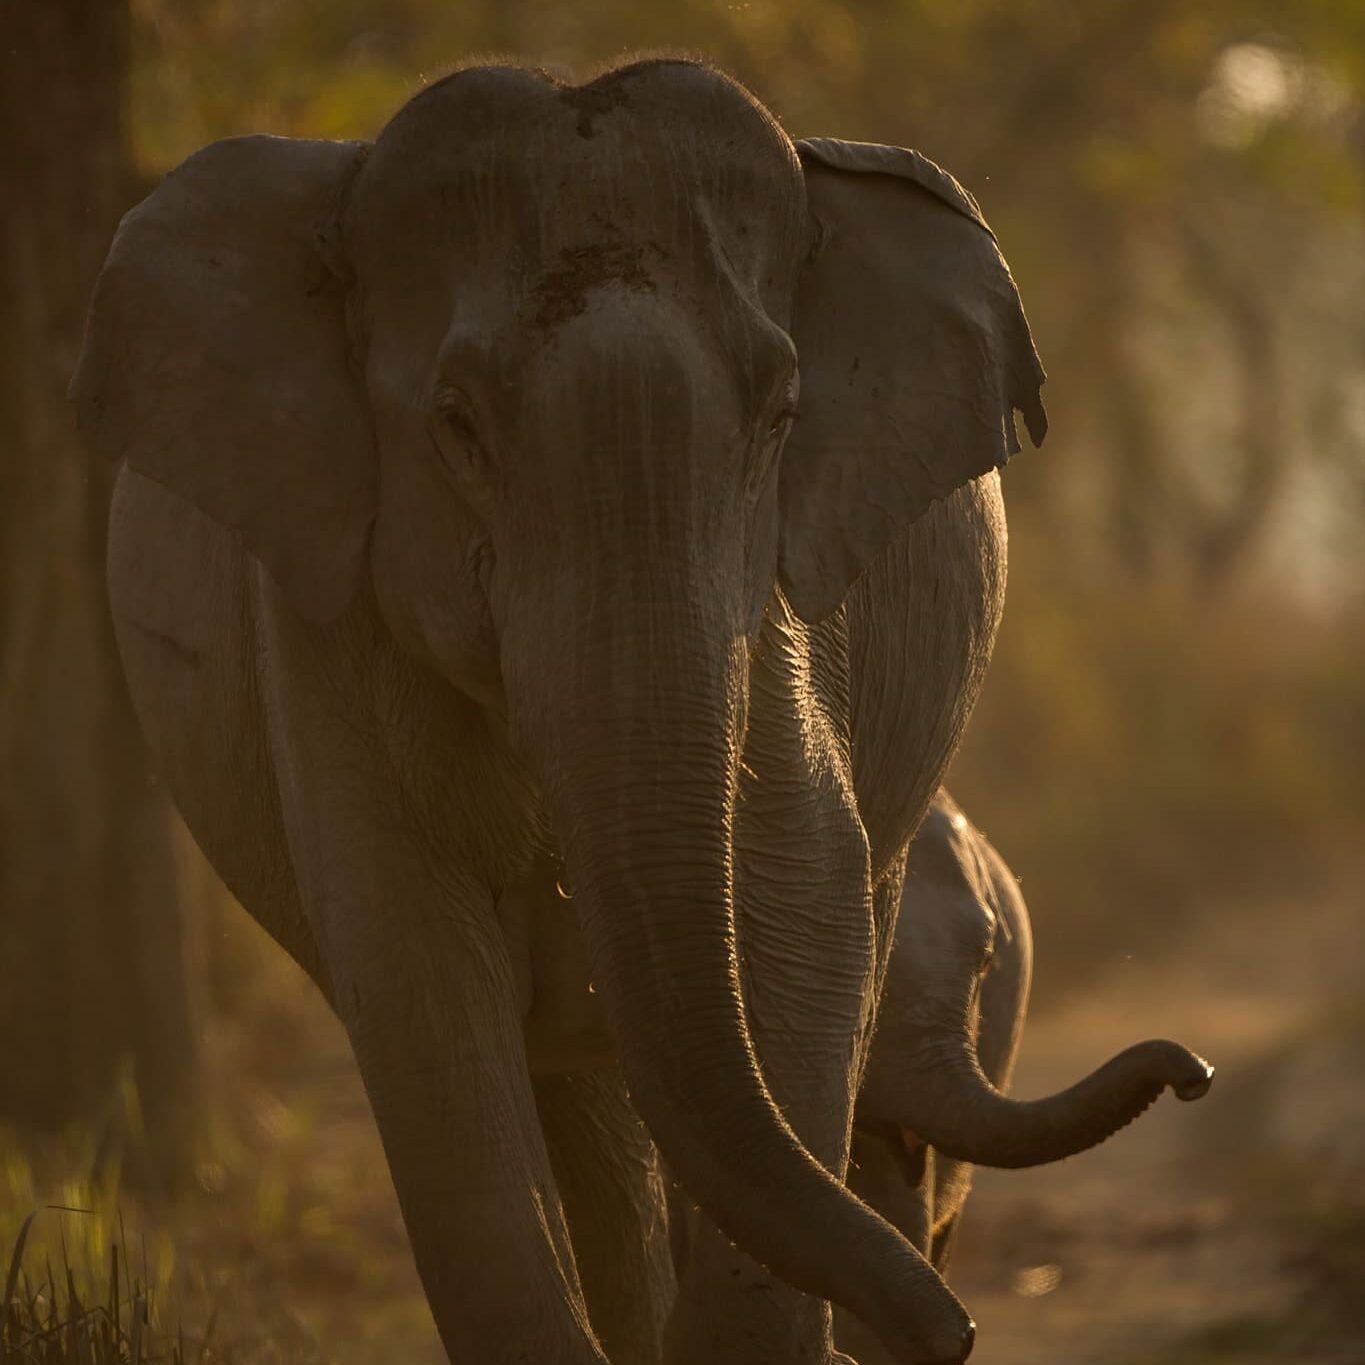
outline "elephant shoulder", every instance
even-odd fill
[[[258,682],[258,566],[232,535],[164,485],[125,467],[119,474],[112,502],[108,551],[109,592],[114,625],[130,693],[157,770],[196,841],[232,893],[328,995],[330,987],[296,889],[278,797],[277,780]]]
[[[225,609],[238,619],[246,615],[253,563],[233,536],[168,487],[125,466],[118,476],[111,504],[107,569],[111,609],[121,633],[133,634],[158,647],[183,670],[198,671],[223,658]]]

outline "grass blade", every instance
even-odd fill
[[[7,1307],[14,1295],[28,1235],[36,1214],[31,1212],[22,1224],[13,1250],[5,1284],[4,1303]]]
[[[110,1271],[109,1310],[114,1331],[116,1337],[121,1334],[119,1285],[119,1269],[118,1242],[111,1242],[110,1251]]]

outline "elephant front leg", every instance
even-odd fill
[[[846,1173],[853,1103],[875,982],[875,946],[867,840],[852,797],[846,726],[847,678],[839,617],[818,636],[773,603],[752,663],[750,715],[734,834],[736,902],[749,1027],[768,1087],[795,1134],[840,1180]],[[679,1364],[698,1360],[823,1365],[832,1354],[830,1305],[794,1290],[736,1248],[700,1215],[677,1306],[669,1327],[668,1357]]]
[[[652,1142],[630,1102],[619,1069],[613,1065],[595,1070],[535,1078],[535,1092],[545,1136],[568,1222],[592,1325],[612,1365],[657,1365],[661,1358],[664,1325],[675,1298],[676,1283],[670,1249],[668,1212],[662,1171]]]
[[[934,1241],[936,1174],[935,1152],[925,1144],[909,1142],[905,1133],[892,1125],[859,1125],[854,1129],[848,1176],[848,1188],[895,1227],[926,1257]],[[837,1347],[865,1365],[887,1360],[886,1350],[869,1327],[846,1309],[834,1309],[834,1334]]]
[[[520,1011],[505,942],[490,905],[447,905],[435,914],[404,915],[401,924],[379,912],[357,934],[331,933],[329,947],[339,1005],[376,1118],[421,1280],[451,1362],[540,1362],[558,1365],[603,1365],[604,1357],[590,1327],[556,1184],[541,1132],[523,1048]],[[391,874],[384,879],[391,894],[396,888]]]
[[[297,885],[373,1109],[417,1266],[440,1336],[453,1365],[604,1365],[605,1357],[592,1331],[533,1093],[523,1030],[525,974],[520,979],[491,888],[531,852],[530,812],[481,715],[449,689],[404,664],[361,607],[335,626],[312,628],[272,606],[265,616],[270,673],[271,746],[281,775],[281,801]]]

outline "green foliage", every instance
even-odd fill
[[[1190,158],[1202,154],[1189,117],[1224,49],[1234,43],[1261,42],[1358,93],[1362,82],[1358,9],[1352,5],[1282,5],[1231,0],[1136,5],[1114,0],[1079,8],[1054,0],[948,2],[867,0],[837,6],[811,0],[657,0],[570,9],[548,0],[461,3],[420,0],[269,3],[265,0],[134,0],[141,56],[135,79],[135,130],[152,159],[243,128],[307,135],[371,135],[397,99],[470,57],[501,54],[582,72],[634,52],[664,50],[706,55],[752,83],[795,131],[951,142],[939,149],[972,163],[1043,128],[1065,140],[1048,144],[1049,175],[1070,175],[1075,166],[1057,153],[1086,156],[1095,140]],[[1311,90],[1295,88],[1257,120],[1266,125],[1312,111]]]

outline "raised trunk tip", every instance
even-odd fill
[[[909,1068],[906,1077],[903,1123],[944,1155],[983,1166],[1018,1169],[1062,1160],[1099,1144],[1139,1117],[1168,1086],[1181,1100],[1192,1101],[1209,1092],[1214,1072],[1209,1062],[1170,1040],[1153,1040],[1133,1045],[1066,1090],[1035,1100],[1015,1100],[1000,1093],[982,1072],[970,1037],[965,1035],[954,1059],[937,1050],[933,1067]]]

